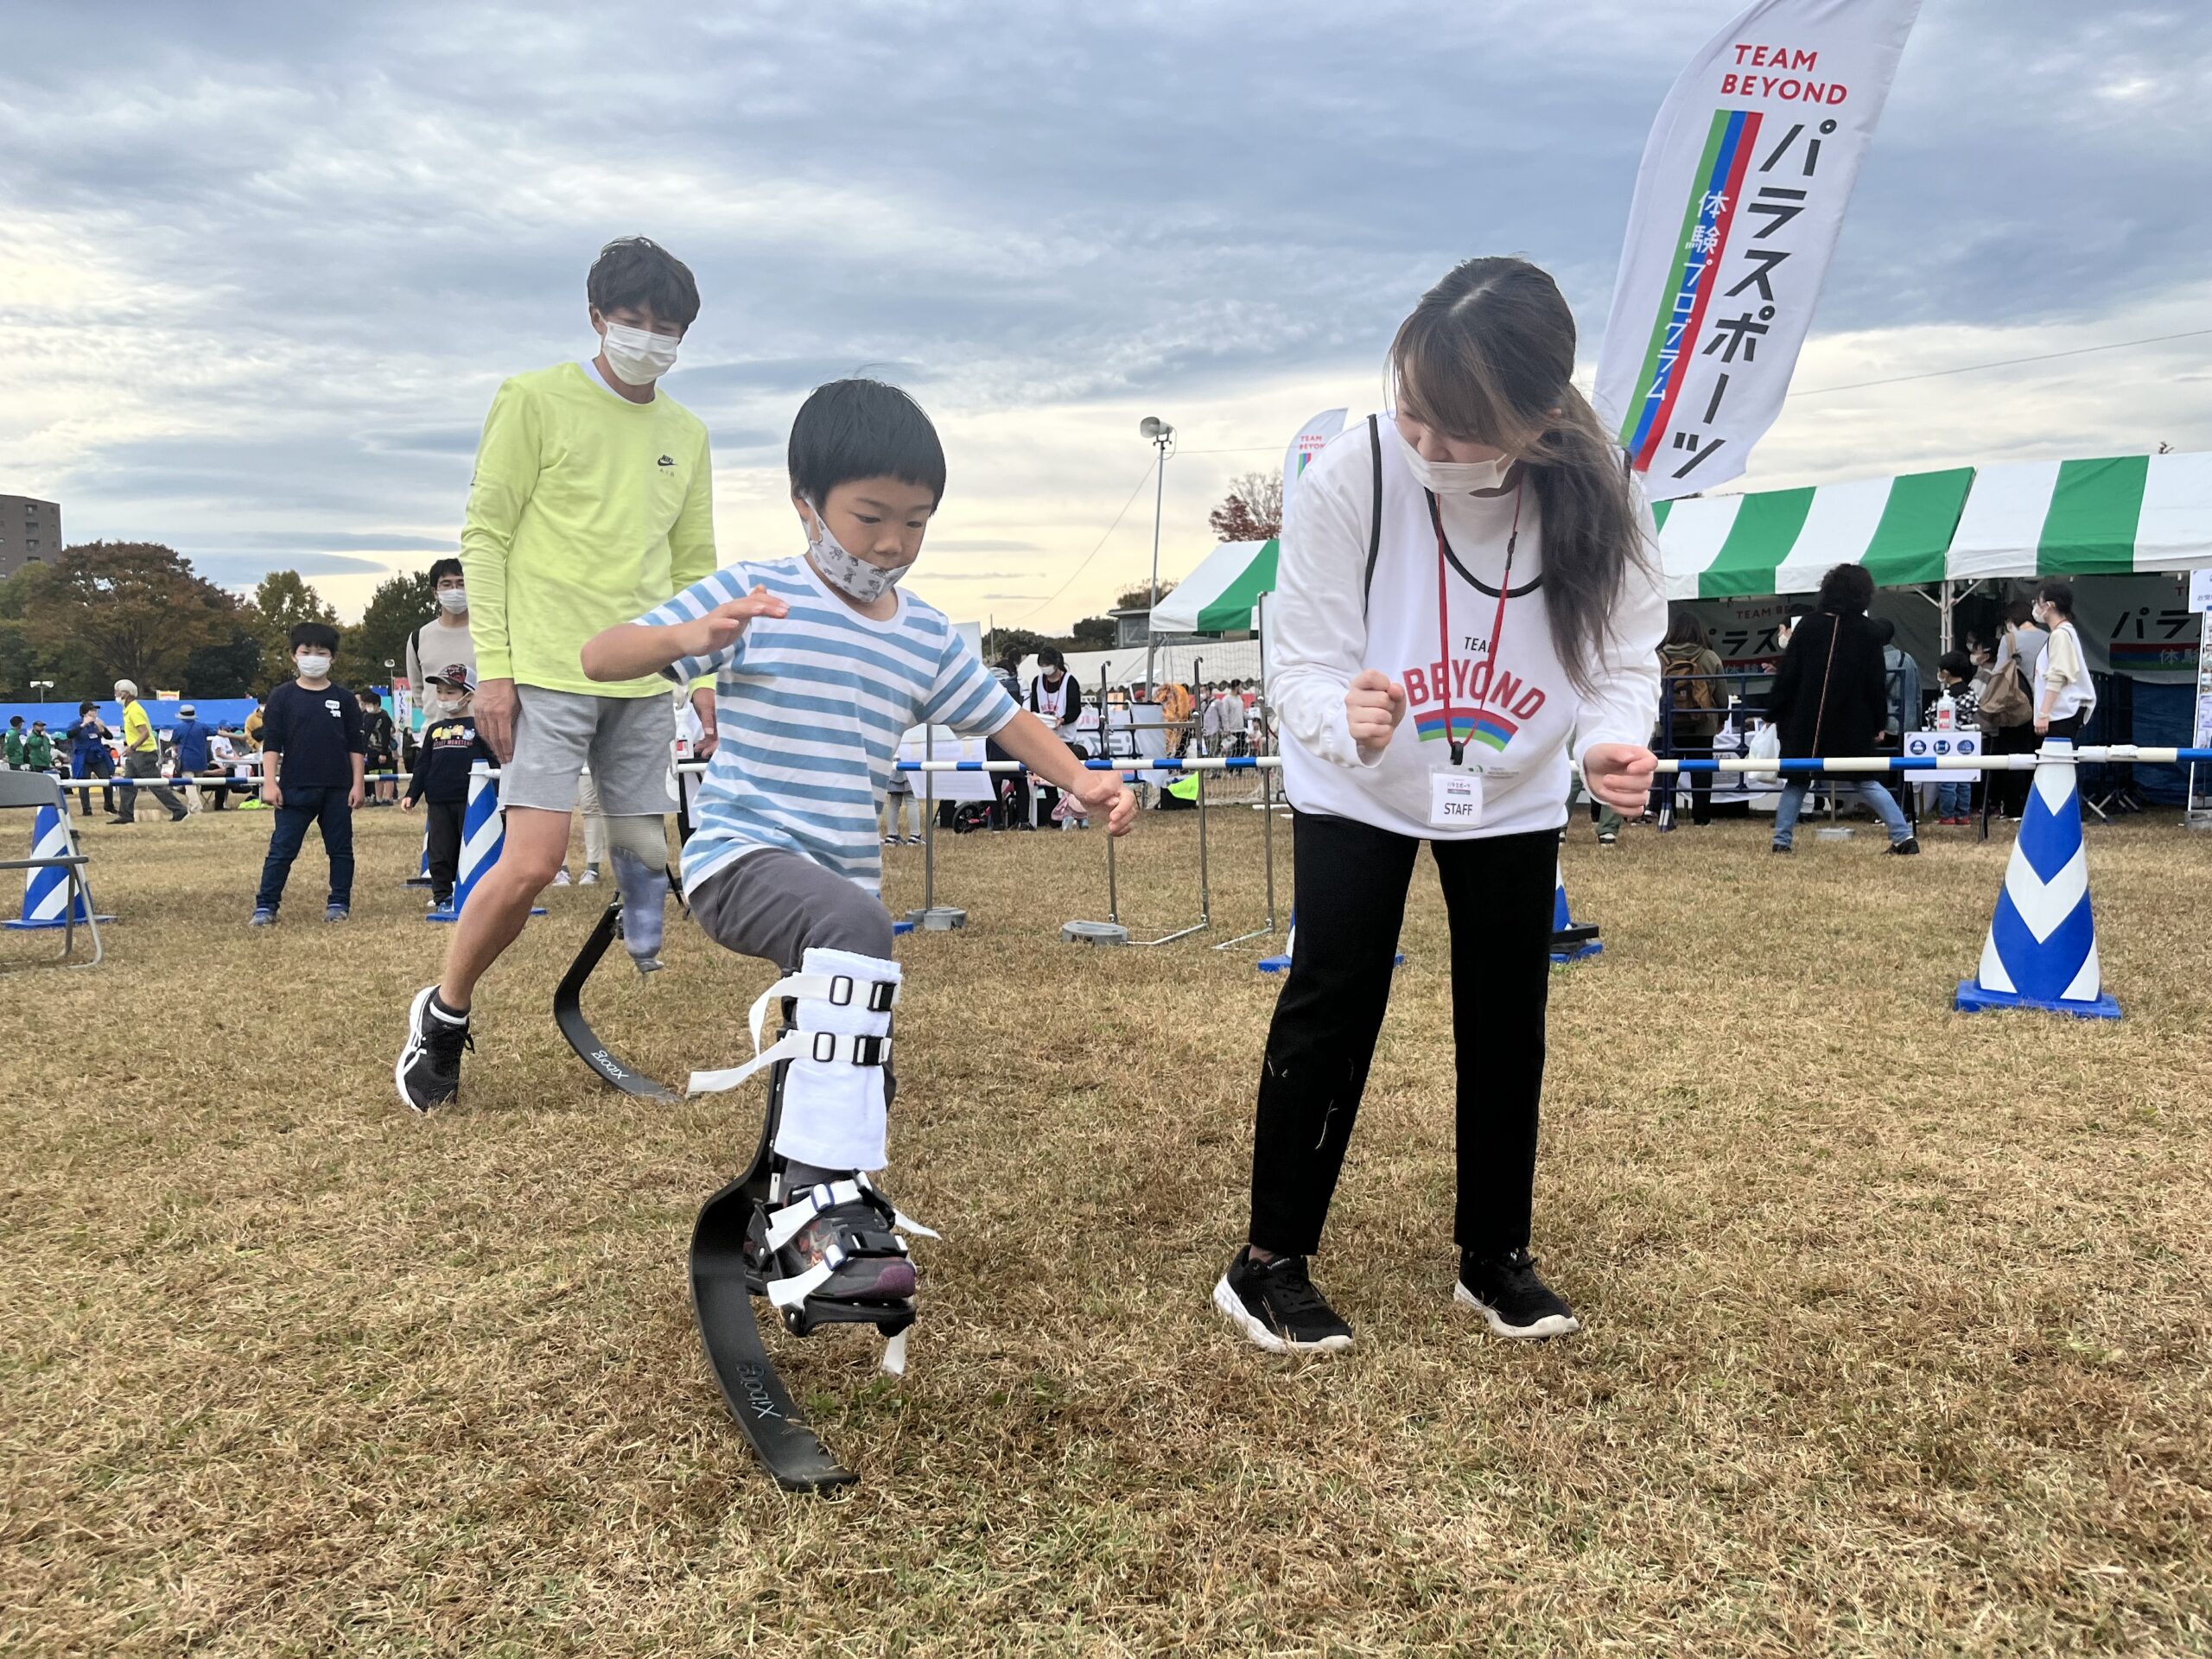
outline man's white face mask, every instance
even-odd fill
[[[628,385],[651,385],[674,366],[681,342],[677,339],[607,320],[605,325],[603,350],[609,369]]]

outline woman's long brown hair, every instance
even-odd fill
[[[1398,330],[1389,353],[1399,409],[1447,437],[1503,448],[1526,467],[1541,515],[1543,586],[1554,652],[1578,694],[1593,690],[1597,664],[1611,643],[1612,611],[1631,567],[1649,565],[1625,463],[1586,398],[1571,383],[1577,339],[1573,318],[1551,276],[1524,259],[1491,256],[1465,261],[1427,292]]]

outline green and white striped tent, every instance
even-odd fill
[[[1997,578],[2124,574],[2212,567],[2212,454],[2193,453],[1956,468],[1841,484],[1660,503],[1655,506],[1669,597],[1719,599],[1812,591],[1827,569],[1842,562],[1865,564],[1878,587]]]
[[[1254,609],[1261,596],[1274,589],[1280,543],[1271,540],[1221,543],[1155,607],[1151,623],[1156,634],[1216,634],[1248,632],[1254,628]]]

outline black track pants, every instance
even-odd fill
[[[1272,1021],[1257,1097],[1250,1243],[1279,1254],[1309,1255],[1318,1248],[1388,1002],[1394,957],[1420,841],[1338,817],[1299,814],[1294,820],[1296,933],[1292,966]],[[1529,1238],[1558,842],[1556,830],[1433,845],[1449,914],[1457,1080],[1458,1243],[1485,1255],[1523,1247]]]

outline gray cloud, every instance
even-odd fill
[[[777,452],[799,398],[821,379],[865,371],[916,387],[941,421],[1206,401],[1290,378],[1370,385],[1391,326],[1427,282],[1470,251],[1523,251],[1555,270],[1596,346],[1638,155],[1654,111],[1691,45],[1725,22],[1736,0],[1448,9],[1387,0],[1332,16],[1326,46],[1257,0],[1087,12],[986,0],[953,8],[885,4],[658,18],[645,57],[609,51],[629,25],[582,3],[287,7],[237,0],[16,0],[0,71],[0,198],[15,245],[73,274],[42,289],[1,274],[0,435],[35,489],[63,495],[72,535],[138,534],[184,543],[429,550],[457,531],[480,421],[500,377],[586,351],[582,272],[608,235],[646,229],[693,264],[706,303],[668,388],[709,422],[725,492],[780,498]],[[1955,0],[1924,11],[1859,187],[1816,325],[1821,334],[1910,325],[2075,328],[2196,280],[2212,255],[2212,218],[2198,211],[2212,138],[2212,17],[2175,7],[2093,12],[2059,0]],[[1054,503],[1118,492],[1122,449],[1102,446],[1090,472],[1039,480],[1038,510],[1006,540],[939,543],[945,551],[1040,551],[1068,526]],[[1913,439],[1857,426],[1840,469],[1883,470]],[[870,92],[864,120],[822,120],[828,64]],[[963,499],[988,499],[995,479],[961,471]],[[2206,441],[2204,399],[2177,442]],[[26,391],[69,390],[26,416]]]

